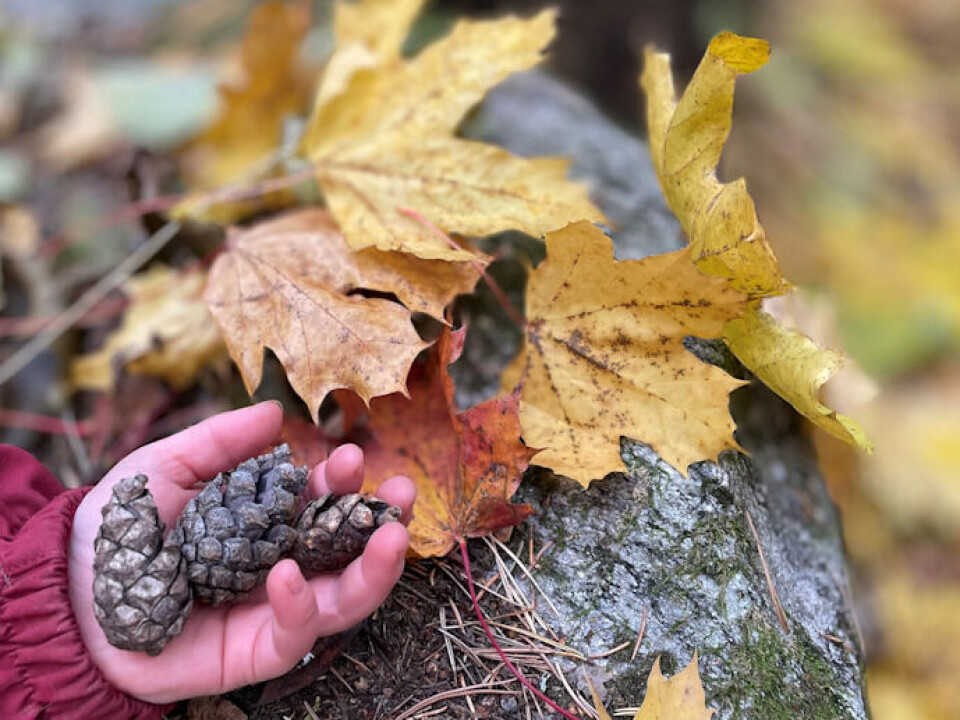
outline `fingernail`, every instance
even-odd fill
[[[265,403],[271,403],[275,405],[278,409],[283,410],[283,406],[281,402],[278,400],[274,399],[270,399],[270,400],[265,401]]]
[[[304,577],[298,570],[295,575],[291,576],[286,582],[288,589],[292,595],[296,595],[303,591],[306,585]]]

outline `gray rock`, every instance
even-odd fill
[[[610,679],[604,688],[610,707],[638,704],[656,656],[668,676],[686,665],[697,650],[709,707],[717,708],[716,719],[822,720],[866,718],[860,644],[846,595],[846,574],[838,520],[795,412],[762,387],[753,386],[736,391],[732,403],[741,445],[751,454],[724,452],[717,462],[696,463],[685,478],[640,442],[622,439],[622,456],[629,471],[594,482],[588,489],[544,471],[534,472],[519,494],[539,510],[523,531],[533,533],[537,547],[554,542],[536,569],[538,580],[561,612],[556,616],[541,602],[540,610],[570,645],[586,653],[600,653],[630,640],[630,647],[598,662]],[[683,243],[678,228],[665,207],[643,143],[606,120],[581,97],[541,74],[517,76],[491,94],[467,132],[523,155],[562,154],[573,157],[573,175],[590,183],[599,205],[616,225],[613,235],[621,258],[673,250]],[[464,389],[460,402],[471,402],[494,391],[496,374],[482,364],[514,353],[520,332],[494,332],[504,321],[482,323],[492,317],[474,304],[463,311],[474,322],[464,363],[454,369]],[[498,276],[519,306],[522,275],[505,263]],[[688,347],[718,364],[724,356],[708,344],[692,342]],[[636,661],[629,657],[646,609],[646,630]],[[782,628],[774,603],[775,591],[787,628]]]

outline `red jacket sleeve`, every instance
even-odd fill
[[[172,706],[158,706],[135,700],[108,684],[85,649],[70,603],[68,587],[68,548],[74,514],[89,488],[66,491],[42,465],[22,450],[0,445],[0,718],[7,720],[31,719],[48,720],[97,720],[158,719]]]
[[[31,455],[22,449],[0,444],[0,541],[12,539],[24,522],[57,495],[64,491],[63,485],[40,463]]]

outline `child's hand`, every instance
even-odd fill
[[[291,669],[309,650],[317,637],[343,631],[373,612],[384,600],[402,573],[409,534],[401,523],[386,524],[373,535],[362,555],[341,573],[305,581],[294,560],[283,560],[271,570],[266,584],[243,603],[217,608],[196,604],[182,632],[157,657],[119,650],[109,645],[94,616],[92,602],[94,540],[101,521],[101,509],[110,497],[112,485],[123,477],[144,472],[164,523],[170,528],[189,499],[200,489],[197,484],[264,450],[277,437],[283,414],[278,404],[269,402],[216,416],[178,434],[137,450],[115,466],[83,501],[75,514],[69,553],[70,598],[85,644],[96,664],[114,686],[139,699],[159,704],[190,697],[223,693],[237,687],[273,678]],[[308,494],[314,496],[329,490],[339,494],[358,491],[363,477],[363,454],[356,446],[343,446],[311,472]],[[410,480],[399,476],[383,482],[376,495],[401,509],[407,523],[416,492]]]

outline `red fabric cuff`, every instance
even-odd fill
[[[29,453],[17,447],[6,445],[0,445],[0,514],[0,539],[7,540],[13,538],[27,519],[41,509],[53,498],[64,491],[63,485],[52,475],[48,469]]]
[[[63,492],[25,523],[12,542],[0,542],[0,715],[4,718],[39,718],[53,720],[95,720],[160,719],[173,705],[159,706],[138,701],[115,688],[105,679],[87,652],[71,607],[68,588],[68,561],[67,552],[74,514],[89,488]]]

